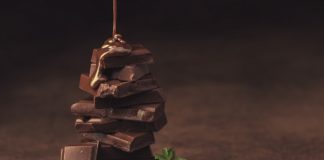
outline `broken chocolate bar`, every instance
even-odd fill
[[[113,146],[101,143],[100,144],[98,151],[98,155],[97,159],[100,160],[141,160],[154,160],[154,158],[151,150],[150,147],[145,147],[141,149],[136,150],[132,152],[126,152],[119,149],[114,148]]]
[[[88,74],[81,74],[80,79],[79,88],[84,91],[85,91],[90,94],[93,95],[97,94],[96,93],[96,89],[95,91],[92,87],[91,89],[90,82],[91,80],[89,76],[86,75]]]
[[[71,107],[71,110],[72,114],[79,116],[91,117],[98,118],[102,118],[107,116],[108,114],[106,113],[110,110],[106,109],[96,109],[94,106],[94,102],[90,100],[82,100],[78,102],[73,104]]]
[[[112,97],[121,98],[140,93],[141,92],[147,91],[155,89],[159,87],[156,81],[150,76],[149,78],[144,78],[136,81],[126,82],[122,82],[118,80],[113,80],[106,82],[100,84],[98,90],[97,89],[97,94],[96,96],[103,98],[108,97]]]
[[[98,141],[89,140],[83,140],[87,142],[86,143],[75,145],[67,146],[61,149],[61,159],[59,160],[131,160],[154,160],[154,158],[151,150],[150,147],[145,147],[141,149],[136,150],[132,152],[126,152],[116,148],[111,145],[101,143],[101,142]]]
[[[75,127],[78,132],[97,132],[112,133],[116,131],[118,127],[117,127],[118,125],[116,120],[114,120],[107,118],[88,118],[84,117],[82,118],[77,118],[75,122]]]
[[[144,76],[150,73],[150,72],[147,65],[141,64],[137,65],[128,65],[122,68],[115,71],[112,71],[111,79],[119,80],[124,81],[134,81],[140,79]]]
[[[148,66],[144,64],[139,64],[137,65],[128,65],[120,68],[108,69],[104,69],[101,73],[110,78],[107,79],[112,80],[131,81],[134,81],[140,79],[146,75],[150,73]],[[95,67],[98,65],[94,64],[91,64],[90,66],[89,77],[92,77],[95,72],[97,68]]]
[[[143,122],[152,122],[164,114],[164,103],[159,103],[161,104],[147,104],[135,106],[124,108],[111,108],[108,112],[108,117],[110,118],[122,120],[138,121]]]
[[[98,146],[94,144],[79,144],[81,145],[65,146],[65,147],[61,149],[61,160],[97,160],[97,158]]]
[[[108,117],[114,119],[127,120],[136,121],[147,122],[151,122],[164,113],[164,103],[150,104],[148,104],[132,106],[125,108],[118,108],[96,109],[93,102],[94,101],[89,100],[82,100],[77,103],[73,104],[71,107],[71,111],[74,115],[87,117],[100,118]]]
[[[165,99],[162,93],[161,89],[155,89],[155,90],[144,92],[139,94],[133,95],[123,98],[104,98],[96,97],[94,98],[95,104],[95,108],[101,109],[104,108],[111,108],[124,107],[138,105],[142,104],[161,103],[165,102]]]
[[[158,88],[159,87],[157,83],[153,78],[152,80],[152,76],[148,75],[139,80],[130,82],[123,82],[116,80],[106,81],[108,80],[104,77],[101,78],[101,84],[100,84],[98,89],[96,90],[91,87],[90,84],[91,79],[90,78],[87,74],[82,74],[80,78],[80,83],[79,85],[80,89],[94,96],[100,97],[102,98],[109,97],[113,97],[120,98],[125,97],[142,92]]]
[[[131,45],[132,49],[130,55],[136,56],[147,55],[152,53],[146,48],[143,47],[145,46],[138,44],[134,44],[136,45]],[[97,63],[97,61],[99,57],[101,54],[106,52],[109,51],[109,48],[100,48],[98,49],[94,49],[92,55],[91,59],[91,63]],[[109,57],[121,57],[129,55],[130,54],[126,52],[124,53],[116,52],[116,54],[110,54],[106,56]]]
[[[136,46],[138,47],[133,47],[133,49],[130,54],[131,55],[115,56],[111,56],[105,57],[104,62],[104,68],[116,68],[121,67],[132,64],[150,64],[154,62],[152,55],[149,50],[146,49],[142,47],[140,47]],[[93,55],[92,53],[91,63],[97,63],[99,57],[97,57],[103,53],[103,52],[107,52],[106,50],[109,48],[103,48],[105,49],[100,48],[102,49],[98,49],[94,50]]]
[[[75,127],[78,132],[94,132],[111,133],[119,131],[122,132],[126,131],[135,132],[153,132],[158,131],[164,127],[167,122],[167,120],[165,114],[162,114],[162,115],[152,122],[141,122],[125,120],[115,120],[108,118],[90,118],[86,119],[78,118],[75,123]]]
[[[129,51],[122,52],[114,51],[116,52],[111,52],[111,47],[106,47],[108,48],[101,48],[93,49],[91,60],[91,63],[97,63],[100,58],[100,56],[104,55],[105,54],[105,58],[114,57],[125,56],[130,55]],[[110,52],[110,54],[106,54],[106,53]],[[148,54],[150,53],[145,53]]]
[[[104,64],[105,59],[110,58],[108,57],[125,56],[130,55],[132,50],[132,47],[123,41],[120,36],[116,34],[112,39],[106,41],[102,48],[95,51],[99,51],[97,52],[96,53],[96,68],[94,73],[91,77],[91,81],[90,86],[93,88],[97,88],[100,83],[101,83],[100,78],[102,76],[102,72],[104,68],[107,68],[105,62]]]
[[[148,146],[154,143],[154,138],[153,133],[145,133],[125,132],[118,132],[113,134],[93,133],[82,133],[81,136],[87,139],[98,141],[106,144],[111,145],[121,150],[128,152],[132,152]]]
[[[96,64],[90,64],[89,76],[87,77],[92,77],[96,70]]]

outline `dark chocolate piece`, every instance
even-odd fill
[[[144,92],[139,94],[133,95],[123,98],[105,98],[95,97],[94,99],[95,103],[95,107],[99,109],[105,108],[124,107],[138,105],[142,104],[161,103],[165,102],[165,99],[162,93],[161,89],[155,89],[155,90]]]
[[[98,151],[98,155],[97,160],[154,160],[154,158],[151,150],[150,147],[145,147],[141,149],[136,150],[132,152],[126,152],[116,148],[110,145],[104,144],[101,143]]]
[[[126,152],[132,152],[146,147],[154,143],[154,138],[153,133],[147,132],[149,133],[143,132],[144,133],[128,132],[118,132],[113,134],[93,133],[83,133],[81,134],[84,138],[92,140],[99,141],[102,143],[114,146],[114,147]]]
[[[134,81],[140,79],[146,75],[147,75],[151,72],[150,71],[147,65],[143,64],[134,65],[136,64],[132,65],[128,65],[123,67],[111,69],[103,69],[102,74],[109,78],[107,79],[112,80],[130,81]],[[96,64],[91,64],[90,66],[89,77],[92,77],[96,70]]]
[[[116,131],[118,127],[118,123],[117,120],[113,120],[108,118],[77,118],[75,122],[75,127],[78,132],[97,132],[112,133]]]
[[[150,77],[150,78],[141,79],[136,81],[126,82],[122,82],[117,80],[113,80],[106,82],[100,84],[98,89],[97,92],[97,97],[105,98],[106,97],[110,97],[121,98],[140,93],[141,92],[147,91],[155,89],[159,87],[156,81]]]
[[[138,65],[128,65],[124,67],[123,68],[116,71],[112,71],[111,79],[119,80],[124,81],[134,81],[140,79],[144,76],[150,73],[148,66],[144,64],[140,64]]]
[[[153,128],[154,130],[152,131],[156,132],[162,129],[167,123],[167,118],[165,113],[163,113],[163,114],[156,118],[153,122],[147,124],[149,124],[152,125],[148,127],[150,128]]]
[[[127,82],[123,82],[116,80],[107,81],[106,77],[101,77],[100,80],[100,84],[98,89],[93,89],[90,85],[91,78],[86,74],[81,74],[79,88],[84,91],[94,96],[103,98],[110,97],[121,98],[125,97],[142,92],[158,88],[159,87],[157,83],[152,77],[151,75],[148,75],[139,80],[135,81]]]
[[[65,146],[65,147],[61,149],[61,160],[97,160],[97,155],[98,149],[97,145],[93,144],[79,144],[81,145]]]
[[[96,63],[96,67],[95,71],[91,77],[91,81],[90,86],[93,88],[97,88],[98,86],[101,82],[100,77],[104,76],[102,74],[104,68],[108,68],[104,61],[112,57],[126,56],[127,57],[131,54],[132,48],[132,47],[123,41],[119,35],[114,35],[114,38],[111,39],[106,41],[104,45],[103,45],[101,49],[95,50],[95,56],[96,60],[95,65]]]
[[[101,142],[88,139],[83,139],[84,143],[83,144],[67,146],[61,149],[61,160],[131,160],[154,160],[154,158],[151,150],[150,147],[146,147],[136,150],[132,152],[126,152],[116,148],[111,145],[101,143]]]
[[[162,114],[162,115],[152,122],[141,122],[125,120],[113,120],[109,118],[92,118],[86,119],[78,118],[75,123],[75,127],[78,132],[92,132],[111,133],[119,131],[122,132],[128,131],[131,132],[153,132],[158,131],[164,127],[166,125],[167,121],[165,114]]]
[[[101,48],[93,49],[91,60],[91,63],[97,63],[101,55],[102,55],[110,51],[112,49],[108,47],[106,48]],[[105,58],[116,57],[121,57],[126,56],[132,54],[128,52],[112,52],[109,54],[105,55]]]
[[[94,64],[90,64],[89,77],[93,77],[91,76],[95,73],[96,69],[96,66],[98,65]]]
[[[136,46],[137,47],[133,47],[133,49],[130,54],[131,55],[125,55],[119,56],[121,55],[115,56],[109,56],[104,58],[105,67],[103,67],[107,69],[110,68],[115,68],[122,67],[127,65],[136,64],[150,64],[154,62],[151,52],[145,48]],[[109,48],[103,48],[105,49],[100,48],[102,49],[95,49],[93,52],[91,60],[91,63],[97,63],[98,57],[98,55],[108,51],[105,51]]]
[[[147,122],[152,122],[164,114],[164,103],[159,103],[161,104],[147,104],[135,106],[124,108],[112,108],[108,111],[108,117],[113,119],[126,120],[134,121]]]
[[[149,55],[152,53],[146,48],[143,47],[145,46],[138,44],[134,44],[136,45],[131,45],[132,49],[130,55],[135,56]],[[91,63],[97,63],[97,61],[99,57],[99,55],[108,51],[109,51],[109,48],[101,48],[97,49],[94,49],[92,55],[91,59]],[[124,53],[124,54],[115,52],[118,54],[111,54],[108,56],[106,57],[123,57],[129,55],[129,53]]]
[[[96,109],[94,106],[94,102],[91,100],[82,100],[78,102],[73,104],[71,107],[71,111],[74,115],[81,116],[89,117],[100,118],[106,117],[108,115],[107,112],[109,112],[109,109]]]
[[[89,76],[86,75],[88,74],[81,74],[80,79],[79,88],[84,91],[92,95],[95,95],[96,94],[96,90],[95,90],[90,86],[90,82],[91,80]]]
[[[148,104],[132,106],[125,108],[115,108],[99,109],[95,109],[93,101],[89,100],[82,100],[77,103],[73,104],[71,107],[71,111],[74,115],[87,117],[100,118],[108,117],[114,119],[126,120],[137,121],[146,122],[150,122],[154,121],[157,117],[161,116],[164,112],[164,103],[152,104]]]

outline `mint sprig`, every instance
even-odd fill
[[[186,159],[176,156],[176,152],[171,148],[165,148],[163,149],[161,154],[156,154],[155,156],[155,160],[186,160]]]

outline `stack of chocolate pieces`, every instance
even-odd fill
[[[93,50],[89,74],[82,74],[80,78],[80,89],[88,93],[89,97],[81,100],[71,106],[72,113],[77,116],[75,123],[75,127],[82,137],[82,142],[80,145],[66,146],[61,150],[61,160],[155,160],[149,146],[154,143],[153,132],[159,131],[167,122],[164,110],[165,99],[162,95],[161,89],[150,72],[148,65],[154,62],[151,52],[141,45],[130,45],[129,53],[125,53],[121,50],[112,51],[112,49],[104,46],[101,48]],[[97,81],[92,81],[97,78]],[[108,52],[112,53],[106,54]]]

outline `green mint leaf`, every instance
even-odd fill
[[[173,149],[169,149],[169,150],[168,154],[169,152],[168,159],[169,160],[174,160],[175,156],[175,151]]]
[[[166,157],[170,156],[169,155],[170,149],[169,148],[165,148],[162,150],[162,154]]]
[[[156,154],[155,156],[155,160],[187,160],[187,159],[179,157],[176,156],[176,154],[175,150],[174,150],[171,148],[163,148],[162,150],[162,154]]]
[[[167,160],[164,155],[157,154],[156,156],[155,154],[155,160]]]

